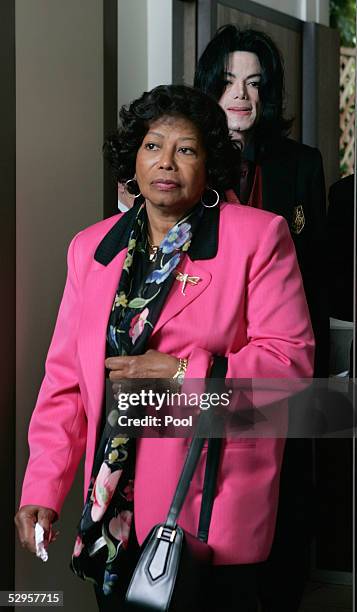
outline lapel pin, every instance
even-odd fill
[[[292,231],[296,234],[300,234],[303,229],[305,225],[305,217],[303,207],[302,205],[298,205],[293,208],[293,216],[291,226]]]
[[[185,297],[185,293],[186,284],[197,285],[201,278],[197,276],[189,276],[187,273],[185,274],[178,272],[176,276],[176,280],[183,283],[182,285],[181,292]]]

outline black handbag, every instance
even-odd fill
[[[221,446],[221,439],[209,439],[199,524],[197,536],[192,535],[176,524],[201,454],[205,439],[194,437],[191,443],[181,475],[165,523],[156,525],[151,531],[142,545],[140,557],[133,574],[126,594],[125,609],[129,611],[182,612],[182,610],[199,612],[204,610],[203,592],[206,588],[212,557],[212,550],[207,542],[216,485]]]

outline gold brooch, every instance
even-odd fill
[[[181,291],[183,295],[187,295],[185,293],[186,284],[197,285],[201,278],[197,276],[189,276],[186,272],[186,274],[179,272],[178,273],[175,278],[179,281],[183,283],[182,286]]]
[[[300,234],[303,229],[305,225],[305,218],[304,214],[303,207],[302,205],[299,205],[293,208],[293,216],[291,226],[291,230],[296,234]]]

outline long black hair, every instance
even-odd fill
[[[228,68],[229,54],[238,51],[244,51],[256,54],[262,67],[262,78],[259,90],[262,107],[262,113],[258,124],[255,128],[256,135],[261,142],[279,138],[288,134],[293,121],[284,118],[284,94],[285,94],[283,61],[279,50],[271,38],[266,34],[260,31],[252,29],[240,29],[237,25],[230,24],[221,27],[207,46],[198,63],[194,81],[194,86],[208,94],[218,101],[221,97],[225,89],[224,74]]]
[[[122,107],[119,114],[120,120],[119,126],[115,134],[108,138],[103,147],[104,154],[114,170],[115,177],[118,182],[124,182],[134,177],[137,152],[151,124],[161,117],[172,116],[184,117],[192,122],[199,131],[206,154],[206,162],[207,184],[221,193],[236,184],[239,161],[239,153],[230,139],[225,114],[215,100],[201,91],[182,85],[161,85],[148,92],[143,93],[141,97],[133,101],[130,105]]]

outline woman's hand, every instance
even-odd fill
[[[35,525],[37,521],[44,528],[44,540],[45,546],[51,542],[55,541],[59,531],[53,532],[52,529],[52,523],[56,521],[58,517],[56,512],[49,508],[32,505],[26,505],[21,507],[15,516],[15,524],[17,528],[18,535],[21,545],[32,553],[36,553],[35,536]]]
[[[105,360],[105,365],[109,371],[109,378],[113,383],[123,379],[150,378],[164,378],[169,379],[173,377],[177,370],[179,365],[179,358],[151,349],[142,355],[134,356],[130,356],[110,357]]]

